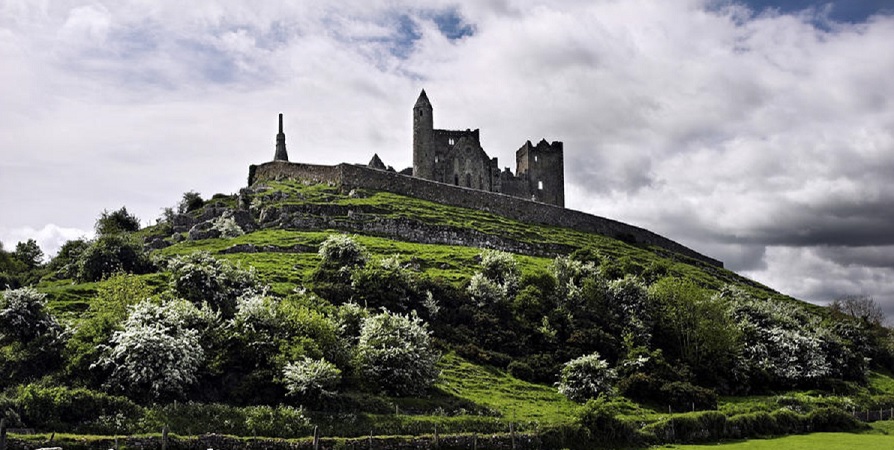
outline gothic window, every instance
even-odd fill
[[[534,162],[538,162],[538,157],[536,154],[534,157]]]
[[[458,174],[454,174],[454,183],[457,187],[459,184],[459,179]]]
[[[448,144],[450,145],[454,145],[455,143],[455,142],[454,138],[449,138],[448,140]]]
[[[538,181],[538,190],[543,190],[543,181]]]

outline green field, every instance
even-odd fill
[[[872,430],[862,433],[816,433],[804,435],[798,435],[769,439],[754,439],[740,442],[702,445],[666,445],[655,448],[681,449],[696,450],[712,448],[727,450],[749,449],[760,450],[780,449],[791,450],[839,450],[864,449],[869,450],[894,448],[894,435],[888,433],[894,432],[894,422],[889,421],[871,423]]]

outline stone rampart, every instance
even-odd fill
[[[569,209],[501,194],[435,182],[393,172],[371,169],[364,166],[345,164],[326,166],[275,161],[250,167],[249,185],[265,181],[292,179],[317,183],[331,183],[339,185],[344,189],[358,188],[385,191],[449,205],[484,211],[523,222],[568,228],[659,247],[722,268],[723,263],[648,230],[613,220]]]

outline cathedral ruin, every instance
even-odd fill
[[[548,143],[545,139],[534,145],[529,141],[516,151],[516,173],[512,173],[508,167],[501,171],[496,158],[490,158],[480,145],[479,130],[448,130],[434,129],[433,107],[423,89],[413,108],[413,162],[412,175],[419,178],[470,188],[499,193],[564,207],[564,168],[563,143],[558,141]]]

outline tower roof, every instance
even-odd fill
[[[414,106],[415,107],[423,107],[421,106],[431,107],[431,104],[428,98],[424,89],[423,89],[420,94]]]

